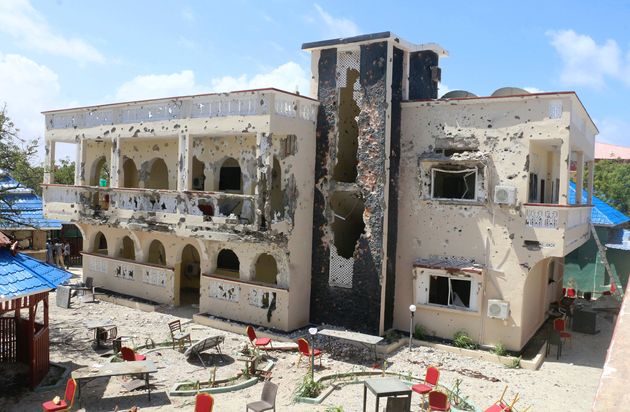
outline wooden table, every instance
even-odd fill
[[[103,332],[115,327],[117,326],[110,319],[97,319],[93,320],[89,320],[84,322],[84,326],[89,330],[94,330],[94,342],[97,348],[100,347],[100,337]]]
[[[395,378],[375,378],[364,381],[363,410],[365,412],[366,408],[367,390],[369,389],[376,397],[376,404],[375,411],[379,411],[379,401],[381,397],[391,397],[406,396],[407,400],[405,409],[409,412],[411,405],[411,389],[401,381]]]
[[[106,378],[114,376],[133,375],[142,375],[148,390],[149,401],[151,398],[151,391],[149,383],[149,377],[151,373],[157,373],[156,365],[151,361],[146,360],[144,361],[114,362],[110,362],[103,365],[81,368],[72,372],[72,376],[77,383],[77,388],[79,399],[81,395],[81,386],[94,379],[101,378]]]
[[[376,362],[377,358],[376,345],[384,339],[383,337],[348,331],[328,329],[323,329],[318,331],[318,335],[321,335],[339,339],[358,343],[372,350],[374,354],[374,359]]]

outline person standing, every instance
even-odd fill
[[[64,261],[66,269],[69,269],[70,257],[70,246],[69,242],[65,241],[63,244],[63,253]]]
[[[46,263],[50,264],[54,264],[53,255],[53,247],[52,242],[49,238],[46,242]]]
[[[56,239],[54,246],[55,263],[58,267],[63,268],[64,268],[63,254],[63,246],[61,243],[59,239]]]

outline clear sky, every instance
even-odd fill
[[[148,98],[273,86],[309,95],[310,55],[301,50],[301,43],[389,30],[413,43],[437,42],[451,55],[441,60],[442,74],[441,91],[464,89],[479,95],[488,95],[502,86],[522,87],[534,91],[575,90],[600,130],[598,141],[630,146],[630,1],[599,0],[513,1],[307,1],[290,0],[172,1],[0,0],[0,104],[6,103],[8,112],[25,138],[43,137],[44,128],[43,110]]]

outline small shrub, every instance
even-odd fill
[[[454,336],[453,340],[453,344],[457,347],[468,349],[477,349],[478,345],[474,341],[468,334],[467,332],[463,331],[458,331]]]
[[[499,343],[496,344],[492,351],[495,354],[499,356],[506,356],[507,354],[507,350],[503,344],[499,342]]]
[[[464,396],[461,391],[461,387],[462,379],[455,379],[452,389],[445,388],[448,396],[452,405],[456,407],[460,410],[469,411],[474,411],[475,409],[468,402],[468,397]]]
[[[521,367],[520,363],[522,359],[520,355],[519,357],[513,359],[510,363],[506,365],[507,368],[514,369],[520,369]]]
[[[308,373],[304,378],[302,382],[296,391],[296,396],[301,397],[311,398],[315,398],[319,396],[324,387],[322,383],[313,380]]]
[[[421,325],[420,324],[416,324],[414,328],[413,337],[414,339],[423,340],[424,340],[426,336],[426,332],[425,328]]]
[[[385,339],[387,343],[392,343],[397,341],[400,337],[399,332],[393,329],[391,329],[386,332],[385,331],[384,339]]]
[[[344,410],[343,406],[330,406],[324,411],[327,412],[344,412]]]

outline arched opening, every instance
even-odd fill
[[[222,249],[219,253],[217,259],[217,265],[215,273],[221,275],[239,277],[240,263],[238,257],[232,250],[228,249]]]
[[[138,171],[135,163],[133,159],[127,158],[123,164],[123,187],[128,188],[138,188]]]
[[[108,249],[107,242],[106,238],[102,232],[99,232],[95,235],[94,240],[94,253],[106,255],[108,255]]]
[[[272,284],[277,284],[277,273],[278,273],[276,261],[274,257],[268,254],[261,254],[257,260],[255,267],[255,280],[259,282],[267,283]]]
[[[148,253],[147,262],[152,264],[164,266],[166,265],[166,256],[165,249],[162,243],[158,240],[153,240],[150,245]]]
[[[169,189],[169,179],[168,168],[164,160],[160,158],[154,158],[151,162],[146,182],[145,183],[145,188],[156,189]]]
[[[236,159],[232,158],[227,158],[223,163],[220,170],[219,181],[219,191],[225,191],[233,193],[242,193],[242,178],[240,165]]]
[[[284,208],[283,204],[284,198],[284,193],[282,189],[282,172],[280,164],[277,158],[275,156],[273,160],[272,174],[271,201],[272,216],[276,219],[281,219],[284,215]]]
[[[121,250],[120,248],[119,256],[125,259],[134,260],[135,260],[135,246],[133,241],[129,236],[125,236],[122,240]]]
[[[93,162],[92,168],[90,174],[90,180],[89,182],[90,186],[100,186],[105,187],[109,186],[109,172],[108,167],[105,156],[102,156]]]
[[[338,255],[346,259],[352,258],[360,238],[364,232],[365,224],[363,220],[364,204],[363,200],[357,195],[349,192],[334,192],[330,199],[331,204],[334,215],[334,219],[332,224],[333,236],[333,243],[337,250]]]
[[[205,190],[205,170],[204,163],[199,160],[195,155],[192,162],[192,190],[196,190],[201,191]]]
[[[193,304],[199,304],[200,274],[200,257],[199,253],[195,247],[191,245],[186,245],[182,251],[181,262],[180,289],[180,304],[184,305]]]

